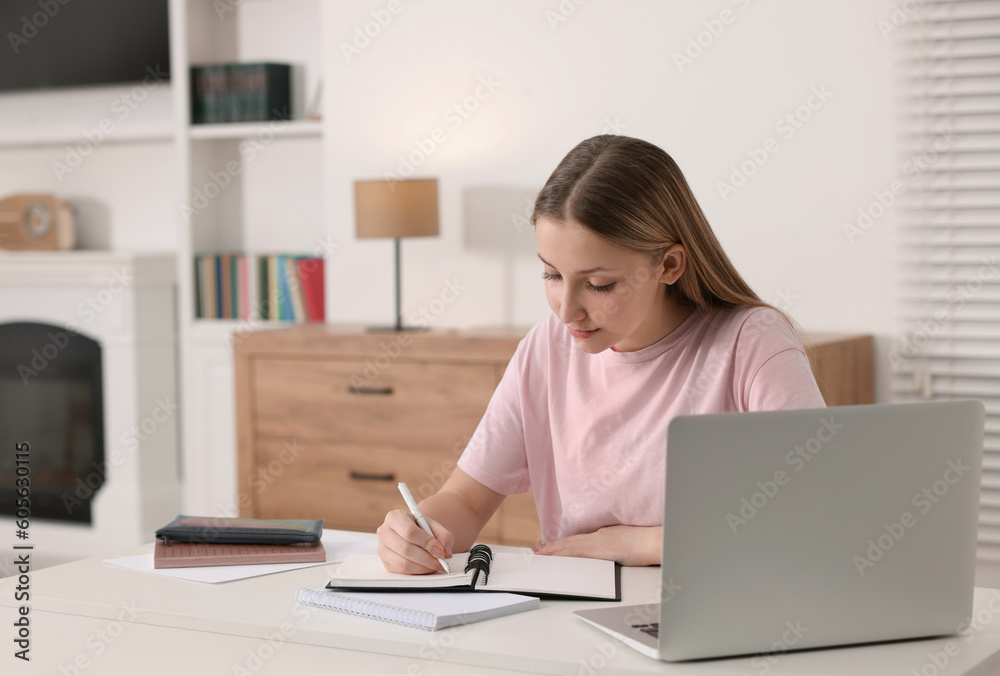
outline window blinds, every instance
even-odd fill
[[[901,333],[890,355],[896,400],[974,398],[983,401],[987,414],[979,530],[979,561],[991,566],[1000,565],[1000,0],[912,0],[892,5],[895,11],[882,33],[896,41],[903,114],[900,127],[901,167],[900,171],[899,230]]]

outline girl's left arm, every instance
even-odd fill
[[[533,547],[535,554],[562,556],[568,556],[614,560],[622,565],[633,566],[657,565],[661,564],[662,527],[643,527],[618,525],[605,527],[592,533],[575,535]]]

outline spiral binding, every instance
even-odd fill
[[[345,597],[326,590],[316,590],[301,588],[297,594],[297,599],[300,603],[323,608],[345,612],[353,615],[377,619],[414,628],[433,629],[436,623],[436,617],[431,613],[420,611],[405,609],[386,604]]]
[[[492,552],[488,546],[481,544],[477,544],[470,549],[469,556],[464,572],[468,573],[471,570],[475,570],[471,583],[471,587],[475,588],[480,574],[483,573],[483,581],[484,587],[488,582],[488,577],[490,572],[492,559]]]

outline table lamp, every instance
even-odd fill
[[[388,328],[372,327],[369,331],[412,331],[425,329],[404,326],[402,320],[400,275],[401,237],[434,236],[439,234],[439,217],[436,179],[410,179],[406,180],[379,180],[355,181],[356,234],[358,238],[393,238],[395,242],[395,279],[396,325]]]

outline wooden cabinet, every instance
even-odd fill
[[[803,342],[810,360],[813,372],[827,406],[838,406],[874,403],[874,338],[870,335],[849,335],[822,333],[813,333],[803,335]]]
[[[396,482],[405,481],[418,500],[435,492],[452,472],[465,445],[472,436],[524,330],[405,333],[366,333],[363,328],[314,326],[245,334],[235,345],[237,401],[238,485],[242,515],[260,518],[324,518],[327,527],[373,532],[390,509],[404,507]],[[482,541],[533,545],[539,531],[531,497],[506,500],[482,534]]]
[[[368,333],[361,327],[310,326],[246,333],[234,342],[236,389],[239,500],[241,515],[258,518],[323,518],[329,528],[371,532],[379,526],[388,510],[405,507],[395,485],[404,480],[419,500],[436,491],[455,468],[525,330],[438,331],[422,333]],[[829,406],[873,402],[872,345],[871,336],[806,335],[805,340],[819,385]],[[481,535],[482,541],[521,545],[538,543],[540,533],[531,493],[507,498]]]

